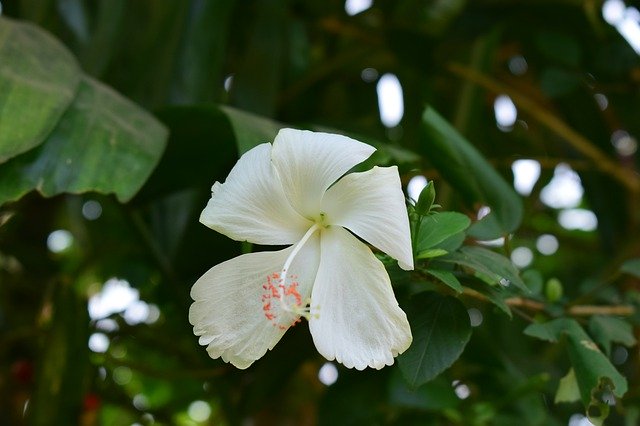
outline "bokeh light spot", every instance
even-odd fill
[[[50,251],[54,253],[60,253],[68,249],[72,246],[74,239],[73,235],[67,230],[61,229],[54,231],[50,233],[47,239],[47,246]]]
[[[333,384],[337,381],[338,377],[338,372],[337,368],[334,364],[330,362],[325,362],[319,370],[318,374],[318,378],[320,382],[327,386],[329,386]]]
[[[188,414],[190,418],[197,422],[203,422],[209,419],[212,412],[210,404],[204,401],[196,400],[191,403],[188,408]]]

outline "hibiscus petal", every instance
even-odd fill
[[[246,152],[232,169],[224,184],[217,182],[212,186],[212,196],[200,217],[200,221],[207,226],[233,239],[266,245],[279,245],[292,244],[299,240],[311,225],[309,221],[298,214],[292,207],[284,194],[283,189],[270,159],[271,153],[271,144],[264,143]]]
[[[275,346],[288,328],[292,325],[299,315],[282,310],[279,299],[272,297],[272,288],[263,288],[276,273],[277,275],[294,247],[290,247],[280,251],[245,254],[215,266],[203,275],[194,285],[191,291],[191,296],[194,301],[189,310],[189,321],[194,327],[195,335],[200,336],[199,343],[207,346],[207,351],[213,359],[221,357],[226,362],[230,362],[238,368],[245,369]],[[296,290],[302,300],[308,299],[317,270],[320,256],[318,235],[316,232],[304,245],[295,257],[288,271],[289,276],[285,285],[288,289],[295,288],[291,283],[298,282]],[[295,300],[295,292],[291,292],[284,300],[292,304]],[[264,306],[270,303],[266,310]]]
[[[326,190],[340,177],[354,166],[360,163],[370,156],[376,150],[371,146],[341,135],[290,129],[281,129],[275,139],[272,152],[272,161],[276,168],[286,194],[291,203],[300,214],[309,219],[319,219],[319,209],[322,197]]]
[[[399,261],[399,266],[404,270],[413,270],[413,258],[409,222],[397,166],[391,167],[376,167],[366,172],[349,174],[341,179],[327,191],[323,199],[321,210],[325,213],[328,223],[344,226],[366,241]]]
[[[394,363],[394,357],[406,350],[412,342],[410,327],[405,314],[398,305],[393,293],[388,275],[382,264],[373,254],[370,249],[344,229],[338,226],[333,226],[322,231],[321,240],[321,258],[317,276],[312,291],[312,309],[317,312],[317,317],[312,317],[309,323],[315,346],[322,355],[330,360],[334,359],[348,367],[362,370],[368,366],[378,369]]]

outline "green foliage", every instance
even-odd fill
[[[568,343],[567,348],[572,365],[580,396],[584,404],[589,407],[588,412],[592,420],[601,423],[608,412],[608,399],[607,392],[611,393],[621,399],[628,390],[627,381],[616,369],[582,328],[576,320],[561,318],[542,324],[532,324],[524,330],[525,334],[541,339],[553,342],[557,341],[566,335]],[[565,378],[563,385],[563,399],[569,391],[565,388],[573,386],[567,383],[570,379]]]
[[[513,284],[526,293],[529,291],[522,279],[520,277],[518,271],[509,259],[497,253],[482,247],[463,247],[458,251],[440,260],[454,263],[473,270],[480,279],[491,285],[498,285],[507,287]]]
[[[0,62],[9,65],[4,71],[5,78],[1,79],[0,122],[7,123],[0,134],[0,197],[0,205],[17,199],[35,189],[45,196],[51,196],[66,192],[79,193],[90,191],[116,194],[120,201],[127,201],[136,193],[149,176],[162,154],[167,131],[150,115],[111,90],[89,77],[83,77],[74,58],[60,43],[45,32],[31,25],[17,23],[0,17],[0,28],[4,33],[4,42],[0,49]]]
[[[410,348],[398,357],[399,367],[411,388],[417,388],[435,377],[447,368],[460,356],[471,336],[471,328],[465,307],[458,299],[432,292],[417,294],[412,300],[407,313],[412,326],[413,342]]]
[[[43,143],[47,136],[54,128],[73,99],[81,80],[81,73],[77,62],[68,50],[56,39],[33,24],[23,23],[0,17],[0,61],[3,65],[0,87],[0,121],[5,124],[0,128],[0,164]]]
[[[490,207],[493,211],[480,223],[486,223],[493,220],[493,226],[489,229],[484,228],[473,235],[479,238],[486,239],[497,238],[515,230],[520,225],[523,213],[521,200],[515,192],[470,143],[461,135],[440,115],[433,108],[429,107],[424,112],[422,117],[425,151],[429,153],[429,159],[447,179],[454,188],[461,192],[468,203],[482,203]]]
[[[415,249],[419,258],[426,251],[431,249],[438,248],[440,244],[462,232],[469,227],[470,221],[468,217],[460,213],[452,212],[437,213],[421,218],[416,243]],[[447,254],[446,250],[443,254]]]
[[[344,2],[254,1],[49,1],[17,0],[3,3],[0,31],[0,411],[8,424],[241,424],[566,425],[573,414],[586,413],[594,424],[636,424],[640,415],[638,360],[637,344],[640,270],[639,157],[637,153],[640,57],[603,17],[600,2],[559,2],[431,1],[374,2],[372,8],[353,16],[345,14]],[[240,154],[273,138],[282,126],[341,133],[375,146],[378,151],[354,171],[397,164],[404,187],[413,176],[423,175],[430,184],[408,203],[416,270],[403,272],[387,255],[376,253],[387,267],[400,306],[408,313],[414,344],[383,371],[352,371],[336,363],[339,378],[331,386],[320,383],[317,372],[327,361],[318,354],[303,321],[249,369],[241,371],[210,357],[198,344],[187,319],[192,283],[212,266],[252,249],[207,229],[197,221],[215,181],[223,181]],[[557,220],[567,208],[551,208],[540,195],[561,163],[577,172],[585,192],[577,207],[593,211],[598,221],[596,231],[570,230]],[[137,323],[129,310],[114,310],[101,319],[87,316],[88,301],[113,277],[127,280],[151,314]],[[383,73],[396,74],[404,94],[404,116],[399,125],[388,129],[380,122],[376,85]],[[537,160],[542,172],[529,193],[514,191],[512,166],[517,159]],[[507,94],[517,107],[517,120],[508,128],[496,126],[494,99]],[[68,248],[58,251],[46,245],[56,229],[68,232]],[[543,248],[538,237],[550,233],[560,244],[554,251]],[[211,410],[201,422],[193,411],[194,400]],[[103,350],[86,344],[97,335],[108,342]],[[529,249],[532,258],[525,263],[517,254]],[[491,213],[478,220],[481,207],[489,207]]]

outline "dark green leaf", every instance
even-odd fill
[[[488,286],[474,280],[465,281],[465,287],[466,287],[477,292],[481,295],[485,297],[493,304],[510,318],[513,316],[511,310],[505,301],[510,295],[506,293],[501,286]]]
[[[493,285],[498,284],[504,286],[508,286],[512,284],[529,293],[529,290],[520,277],[518,271],[508,258],[485,248],[473,246],[467,246],[461,248],[458,252],[452,253],[440,260],[444,261],[451,262],[471,269],[481,274],[481,278]]]
[[[470,219],[466,216],[460,213],[454,212],[442,212],[423,217],[421,223],[417,241],[417,250],[418,254],[428,249],[433,248],[448,238],[465,230],[470,225]]]
[[[51,196],[65,192],[76,193],[91,191],[106,193],[115,193],[119,200],[126,201],[134,195],[146,180],[157,163],[163,151],[167,134],[166,129],[153,117],[109,88],[89,78],[85,78],[73,103],[43,145],[0,165],[0,204],[19,198],[28,192],[35,189],[45,196]]]
[[[569,355],[574,369],[582,400],[585,406],[598,405],[603,402],[596,397],[595,393],[609,387],[613,394],[620,398],[627,392],[627,383],[625,378],[620,374],[577,322],[572,319],[561,318],[542,324],[532,324],[525,329],[524,333],[530,336],[553,342],[558,341],[563,335],[567,335]]]
[[[57,124],[60,118],[74,98],[81,78],[80,70],[75,59],[62,44],[46,32],[30,24],[22,23],[0,17],[0,163],[40,145]]]
[[[445,284],[458,293],[462,293],[463,289],[462,285],[453,273],[449,271],[432,269],[427,269],[426,272],[439,280]]]
[[[452,252],[460,248],[464,242],[466,238],[465,232],[460,232],[447,238],[435,246],[434,249],[440,249],[445,250],[448,252]]]
[[[413,297],[408,315],[413,335],[413,342],[409,349],[398,357],[399,366],[409,385],[414,388],[428,382],[450,366],[458,359],[471,336],[471,329],[468,312],[464,305],[456,298],[432,292],[425,292]]]
[[[542,290],[544,284],[542,274],[538,270],[532,269],[527,269],[526,271],[522,272],[521,277],[532,294],[540,294]]]
[[[595,341],[601,345],[607,355],[610,355],[611,347],[611,343],[619,343],[628,347],[635,345],[636,341],[631,324],[619,318],[608,316],[592,316],[589,321],[589,330]]]
[[[222,1],[204,2],[194,11],[189,14],[187,26],[188,30],[185,33],[184,47],[180,60],[181,66],[178,72],[175,91],[178,95],[180,101],[190,103],[202,102],[217,100],[217,92],[222,90],[222,72],[225,58],[227,41],[232,20],[230,18],[236,0],[220,0]]]
[[[496,238],[514,231],[521,223],[523,211],[521,199],[512,188],[495,170],[472,145],[432,108],[428,108],[423,112],[422,121],[425,135],[423,140],[424,150],[429,153],[429,158],[452,186],[462,193],[470,204],[481,203],[490,207],[497,221],[499,233],[489,237]]]
[[[423,410],[441,410],[454,408],[459,405],[461,400],[456,396],[454,388],[448,380],[443,377],[435,379],[413,390],[409,388],[399,372],[395,369],[390,380],[390,389],[389,400],[392,405],[399,407]]]

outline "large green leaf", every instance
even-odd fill
[[[56,125],[60,118],[74,98],[81,78],[81,72],[75,59],[62,44],[46,32],[33,25],[14,21],[0,17],[0,164],[41,144]]]
[[[525,329],[524,333],[530,336],[553,342],[557,341],[565,334],[567,338],[569,356],[571,360],[580,392],[581,398],[586,407],[595,406],[601,410],[605,408],[599,394],[605,390],[609,390],[616,396],[621,398],[627,391],[627,381],[615,368],[604,354],[600,351],[598,347],[577,322],[572,319],[560,318],[549,322],[540,324],[532,324]]]
[[[482,220],[496,220],[497,226],[492,235],[483,235],[483,238],[496,238],[516,230],[521,223],[523,212],[523,206],[520,198],[513,189],[472,145],[454,128],[432,108],[428,107],[423,113],[422,118],[424,136],[423,140],[424,152],[428,154],[429,159],[448,182],[458,190],[470,204],[477,203],[485,204],[491,208],[491,213]]]
[[[409,385],[414,388],[428,382],[450,366],[458,359],[471,336],[471,329],[468,312],[464,305],[456,298],[449,296],[444,296],[434,292],[423,292],[414,297],[408,310],[408,315],[413,335],[413,342],[409,349],[398,357],[399,366]]]
[[[156,119],[109,88],[89,78],[84,78],[77,96],[54,130],[40,147],[16,157],[0,166],[0,204],[17,199],[35,188],[44,196],[51,196],[65,192],[76,193],[91,191],[106,193],[115,193],[119,200],[127,201],[134,195],[146,180],[157,163],[165,146],[167,131]]]

